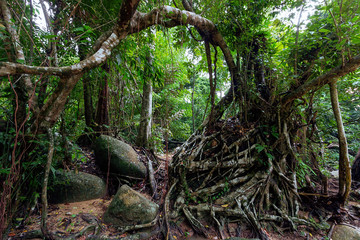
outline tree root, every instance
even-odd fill
[[[51,239],[73,240],[75,240],[79,237],[84,235],[88,232],[93,231],[91,232],[96,232],[97,226],[95,225],[89,225],[77,233],[71,235],[66,237],[58,235],[57,233],[51,232],[49,231],[47,237]],[[41,230],[33,230],[35,231],[31,231],[23,233],[11,238],[9,239],[30,239],[41,238],[45,238],[45,237]]]
[[[166,225],[166,240],[168,240],[170,233],[169,218],[168,214],[169,210],[169,197],[171,193],[176,185],[178,181],[176,180],[172,185],[169,190],[167,194],[166,194],[164,206],[164,217]]]
[[[292,230],[296,229],[297,224],[306,224],[296,218],[299,208],[295,170],[291,168],[294,154],[286,123],[279,133],[279,137],[271,143],[261,130],[254,128],[243,131],[237,131],[241,126],[231,126],[227,129],[224,125],[229,124],[224,120],[221,127],[208,131],[204,128],[195,132],[174,156],[170,166],[170,176],[181,181],[173,192],[174,207],[182,210],[196,232],[204,235],[204,226],[192,215],[198,212],[198,216],[204,216],[209,215],[218,226],[221,236],[222,226],[217,217],[245,220],[257,233],[261,239],[268,239],[268,235],[263,227],[262,222],[272,221],[278,223],[288,223]],[[269,145],[281,145],[276,152]],[[273,216],[270,218],[264,216]]]
[[[194,217],[186,206],[184,208],[183,206],[183,211],[186,217],[190,224],[196,232],[202,235],[206,238],[210,237],[208,236],[206,228]]]
[[[55,232],[49,232],[48,238],[58,240],[56,239],[67,240],[74,240],[91,232],[93,233],[85,239],[119,239],[119,237],[114,237],[114,238],[102,235],[101,234],[101,229],[102,231],[101,225],[97,218],[91,215],[87,214],[82,214],[82,219],[91,224],[87,226],[83,229],[77,233],[72,234],[68,236],[62,236]],[[152,227],[155,226],[158,220],[158,216],[154,220],[148,223],[144,224],[125,226],[119,228],[120,232],[119,234],[129,231]],[[9,239],[28,239],[43,238],[45,237],[41,230],[28,231],[30,232],[22,233]],[[151,232],[141,232],[131,235],[129,235],[121,239],[130,239],[128,240],[137,239],[147,239],[159,232],[159,229]]]
[[[158,220],[158,215],[154,220],[148,223],[135,225],[131,225],[125,226],[117,227],[120,232],[123,233],[129,231],[136,230],[144,228],[149,228],[155,226]]]

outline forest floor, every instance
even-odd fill
[[[80,202],[60,204],[50,204],[48,211],[48,220],[47,222],[49,230],[61,236],[65,237],[83,230],[89,224],[86,220],[86,215],[90,215],[96,217],[101,222],[102,217],[116,192],[117,186],[111,184],[111,178],[109,181],[109,196],[103,198]],[[162,195],[165,191],[166,177],[166,161],[170,161],[172,155],[157,155],[157,163],[154,168],[157,185],[157,194],[151,194],[149,185],[147,180],[135,183],[127,182],[135,190],[142,193],[148,198],[160,205],[160,209],[163,209],[163,200]],[[320,223],[317,229],[304,226],[299,226],[297,232],[289,231],[286,229],[278,228],[274,230],[267,229],[268,237],[273,240],[314,239],[329,239],[328,236],[333,221],[328,221],[328,225],[324,229],[320,229]],[[224,237],[233,237],[254,238],[255,236],[251,230],[243,225],[242,226],[237,223],[227,223],[221,238],[219,233],[217,227],[209,226],[204,222],[204,226],[208,229],[209,236],[213,239],[221,239]],[[40,228],[40,211],[35,209],[32,214],[11,230],[7,239],[18,239],[19,234],[41,229]],[[170,223],[171,234],[174,239],[191,239],[198,240],[205,239],[195,233],[185,220],[180,218],[175,222]],[[355,226],[360,227],[360,194],[353,192],[346,207],[343,211],[349,216],[345,223]],[[97,175],[106,179],[95,165],[95,158],[93,152],[88,148],[83,149],[88,159],[87,161],[79,161],[76,166],[77,170]],[[131,235],[134,232],[121,233],[113,226],[101,223],[102,234],[118,239]],[[318,223],[318,219],[314,213],[314,206],[311,202],[313,198],[309,198],[307,208],[305,203],[305,206],[300,212],[300,217],[306,219],[312,219]],[[335,195],[337,191],[337,179],[331,178],[329,181],[329,195]],[[145,151],[138,149],[141,154],[142,162],[147,163]],[[164,239],[162,231],[149,239]],[[160,223],[164,215],[163,211],[160,211]],[[86,239],[86,236],[82,236],[77,239]],[[324,204],[330,204],[329,202]]]

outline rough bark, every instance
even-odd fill
[[[95,123],[97,131],[103,134],[108,131],[106,126],[110,125],[109,124],[109,116],[108,109],[109,93],[108,84],[109,70],[109,66],[105,63],[102,67],[105,72],[108,72],[106,73],[104,78],[100,81],[99,91],[97,107]]]
[[[149,69],[144,70],[147,74],[145,75],[143,87],[143,91],[142,102],[141,111],[140,124],[138,133],[136,141],[137,146],[148,147],[149,145],[149,141],[151,134],[152,111],[152,82],[151,80],[152,76]],[[152,62],[150,55],[147,58],[148,64],[151,66]]]
[[[90,79],[86,74],[83,78],[83,86],[84,104],[85,122],[87,127],[91,127],[93,125],[93,121],[94,117],[93,110],[92,96],[91,89],[91,83]]]
[[[41,199],[42,204],[41,225],[41,230],[46,240],[47,239],[52,239],[51,235],[47,226],[48,205],[47,196],[47,191],[49,178],[50,170],[52,162],[54,150],[54,138],[51,129],[47,129],[47,133],[49,138],[49,148],[47,158],[47,162],[44,171],[44,175],[42,188],[42,192]]]
[[[332,107],[336,121],[337,125],[338,136],[339,142],[339,190],[338,194],[342,200],[342,204],[344,204],[348,197],[351,189],[351,170],[349,158],[348,153],[348,147],[344,128],[341,115],[340,107],[338,99],[338,93],[336,84],[336,80],[329,83],[330,87],[330,94]]]

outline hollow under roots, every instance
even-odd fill
[[[193,216],[210,216],[219,225],[217,218],[226,218],[234,220],[245,220],[257,233],[261,239],[268,239],[266,232],[263,227],[263,223],[267,221],[274,221],[287,225],[294,230],[301,219],[296,218],[299,209],[295,171],[291,167],[292,155],[287,142],[289,141],[285,126],[280,134],[269,143],[270,134],[266,134],[261,128],[249,125],[247,128],[240,125],[236,119],[219,122],[211,129],[204,128],[194,133],[174,156],[170,168],[170,175],[175,179],[180,179],[172,195],[174,212],[184,212],[186,217],[197,232],[205,235],[201,223]]]

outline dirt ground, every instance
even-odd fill
[[[102,223],[102,217],[104,213],[111,201],[111,197],[104,197],[106,198],[73,203],[59,204],[50,204],[48,211],[48,219],[47,223],[50,231],[54,232],[58,235],[65,237],[83,230],[89,224],[86,220],[89,216],[95,219],[100,223],[102,234],[118,239],[128,236],[133,232],[120,233],[115,227]],[[270,239],[274,240],[315,239],[327,239],[330,227],[333,222],[329,220],[327,228],[323,229],[316,229],[303,226],[299,226],[296,232],[290,231],[286,228],[274,227],[265,229]],[[157,194],[150,194],[150,188],[145,180],[132,185],[132,187],[160,205],[160,209],[162,209],[162,200],[161,195],[164,190],[166,161],[171,160],[171,155],[162,155],[157,158],[158,164],[155,169],[155,177],[157,180]],[[245,225],[234,222],[226,224],[224,229],[220,233],[217,227],[204,223],[204,227],[208,228],[209,239],[224,239],[230,237],[235,237],[254,238],[255,236],[250,229],[246,228]],[[34,211],[26,220],[12,229],[8,235],[8,239],[18,239],[19,234],[41,229],[40,228],[41,211]],[[172,239],[187,239],[200,240],[205,238],[197,235],[184,219],[179,219],[170,223],[171,235]],[[353,192],[346,209],[343,209],[343,213],[338,213],[349,216],[345,221],[349,224],[360,227],[359,216],[360,218],[360,194]],[[95,165],[93,152],[88,149],[84,149],[89,160],[84,163],[79,163],[77,166],[78,170],[94,174],[101,175]],[[314,218],[314,222],[319,220],[312,215],[311,206],[300,211],[300,216],[305,219]],[[336,194],[337,179],[329,179],[329,194]],[[149,239],[164,239],[163,234],[160,232]],[[163,222],[164,213],[160,210],[159,217],[159,222]],[[116,186],[110,186],[110,192],[114,193]],[[77,239],[86,239],[86,236],[82,236]],[[142,161],[146,162],[146,158],[144,154]]]

